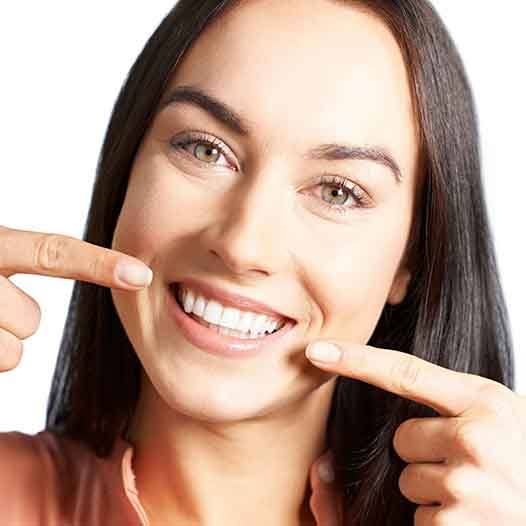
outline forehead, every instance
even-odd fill
[[[399,154],[401,164],[411,164],[416,146],[412,103],[405,64],[396,40],[381,20],[366,11],[327,0],[249,0],[242,2],[223,16],[212,21],[191,46],[178,66],[169,87],[184,84],[200,86],[235,108],[244,115],[265,142],[286,149],[302,148],[311,142],[352,141],[359,143],[384,144]]]

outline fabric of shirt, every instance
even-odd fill
[[[83,443],[44,430],[34,435],[14,431],[0,433],[0,525],[8,526],[151,526],[137,491],[132,464],[134,446],[120,437],[116,440],[110,456],[101,459]],[[309,474],[311,493],[309,504],[318,526],[339,526],[340,503],[330,485],[319,479],[317,467],[323,455],[312,464]]]

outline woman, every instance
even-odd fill
[[[10,432],[0,439],[5,475],[1,480],[8,520],[84,524],[401,525],[523,523],[522,499],[526,492],[518,467],[524,465],[525,402],[513,390],[514,372],[507,317],[498,277],[481,182],[476,119],[470,89],[458,54],[437,14],[426,1],[180,1],[156,30],[133,67],[116,104],[103,147],[84,240],[3,229],[3,276],[23,271],[77,278],[49,400],[46,429],[34,437]],[[3,340],[11,342],[12,369],[21,355],[13,343],[37,330],[29,320],[37,307],[25,296],[25,311],[4,313]],[[154,279],[127,289],[115,277],[124,253],[150,266]],[[344,353],[339,361],[323,364],[304,352],[309,342],[335,342]],[[493,462],[485,457],[490,443]]]

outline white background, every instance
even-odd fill
[[[129,69],[150,35],[173,5],[173,1],[133,2],[113,0],[109,2],[4,2],[0,4],[1,81],[0,86],[0,138],[1,158],[0,224],[15,228],[82,236],[99,153],[114,101]],[[500,2],[460,2],[456,0],[436,0],[435,4],[449,28],[465,62],[477,102],[481,128],[485,187],[505,295],[510,315],[517,363],[517,391],[526,393],[526,361],[521,351],[526,348],[522,303],[526,290],[524,271],[524,198],[526,173],[524,168],[526,79],[523,52],[526,42],[523,26],[526,10],[521,0],[504,0]],[[24,341],[24,355],[18,368],[0,376],[0,431],[16,430],[34,434],[44,428],[46,403],[73,284],[72,280],[17,274],[10,279],[38,301],[42,309],[42,319],[38,333]],[[0,308],[9,307],[0,298]]]

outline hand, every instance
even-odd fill
[[[442,416],[406,420],[396,430],[393,441],[394,450],[409,465],[402,471],[399,481],[400,492],[409,500],[420,505],[415,514],[415,525],[480,526],[517,526],[526,524],[526,397],[516,393],[499,383],[481,376],[453,371],[403,352],[331,340],[342,353],[333,363],[322,363],[309,357],[309,351],[314,345],[307,346],[307,357],[319,368],[344,376],[360,380],[432,408]]]
[[[8,279],[12,275],[19,273],[37,274],[85,281],[108,287],[135,291],[144,287],[147,283],[131,285],[119,279],[117,266],[121,263],[130,263],[141,270],[148,271],[148,267],[139,260],[119,252],[101,247],[67,236],[12,229],[0,225],[0,372],[14,369],[20,361],[23,349],[22,340],[34,334],[38,328],[41,316],[40,308],[37,302]],[[131,277],[139,277],[137,271]]]

